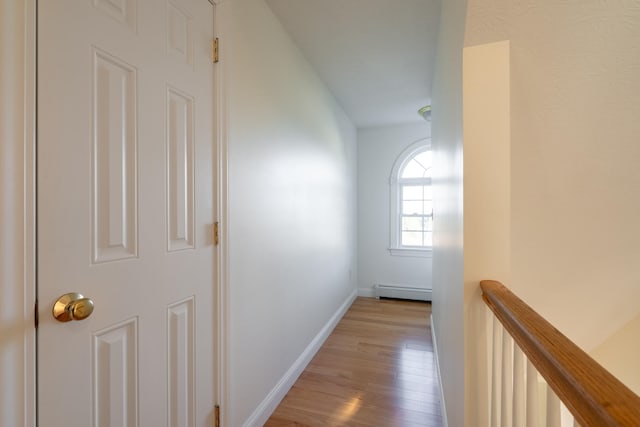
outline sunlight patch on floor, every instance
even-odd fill
[[[348,421],[353,418],[360,408],[362,402],[360,393],[355,396],[338,410],[333,416],[339,423],[343,423]]]

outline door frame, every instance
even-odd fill
[[[4,312],[0,319],[0,328],[3,338],[3,352],[11,345],[11,357],[4,361],[0,370],[15,374],[3,379],[0,396],[0,424],[31,426],[36,426],[36,345],[35,310],[36,293],[35,266],[35,151],[36,63],[36,0],[1,0],[0,5],[0,50],[3,58],[11,58],[0,70],[0,82],[3,94],[0,103],[0,203],[3,213],[0,217],[0,268],[0,312]],[[6,396],[12,392],[11,400]]]
[[[0,158],[5,161],[0,163],[0,206],[5,212],[0,218],[0,252],[5,254],[0,260],[0,290],[7,290],[0,295],[0,309],[5,311],[0,318],[0,331],[15,331],[20,341],[7,366],[0,366],[0,370],[8,370],[19,373],[0,385],[0,415],[0,420],[16,426],[37,427],[37,331],[35,326],[37,309],[36,208],[36,154],[37,134],[36,129],[37,83],[37,0],[2,0],[0,4],[1,40],[0,51],[4,57],[12,58],[0,71],[0,87],[14,89],[4,91],[0,104]],[[216,394],[223,424],[228,410],[228,291],[227,158],[228,154],[228,93],[225,62],[221,60],[216,66],[215,75],[216,136],[215,151],[217,158],[217,200],[215,204],[215,220],[220,223],[220,244],[215,252],[216,279],[216,356],[215,377],[217,381]],[[214,31],[217,38],[224,23],[215,12]],[[226,0],[210,0],[215,8]]]
[[[215,217],[219,224],[219,245],[216,254],[216,278],[217,282],[216,293],[217,330],[216,339],[216,368],[215,377],[217,381],[216,395],[220,409],[220,425],[227,425],[228,414],[230,409],[228,394],[229,390],[228,382],[229,364],[229,311],[230,303],[229,280],[229,237],[228,196],[228,161],[229,129],[229,86],[227,76],[229,68],[228,52],[222,47],[219,51],[219,61],[215,66],[215,111],[216,139],[215,150],[217,161],[216,169],[217,179],[215,208]],[[214,8],[214,38],[220,38],[224,36],[229,42],[231,32],[226,24],[228,20],[223,18],[221,11],[223,3],[228,4],[230,0],[209,0]]]

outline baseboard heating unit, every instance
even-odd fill
[[[389,285],[377,284],[373,286],[374,290],[374,294],[376,298],[391,298],[415,300],[428,301],[432,301],[432,291],[431,289]]]

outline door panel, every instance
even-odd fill
[[[93,124],[93,140],[91,155],[92,176],[91,195],[91,206],[93,210],[91,216],[93,263],[119,260],[138,257],[137,174],[136,154],[137,150],[137,122],[136,118],[137,94],[137,69],[98,49],[93,47],[92,94]]]
[[[211,235],[214,218],[214,122],[214,72],[211,57],[213,34],[213,6],[206,0],[43,0],[38,3],[38,274],[39,315],[38,346],[39,421],[41,426],[210,426],[215,400],[215,329],[214,270],[216,254]],[[89,318],[61,323],[52,318],[51,309],[58,296],[74,291],[92,299],[96,307]]]

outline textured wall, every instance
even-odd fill
[[[468,0],[466,46],[506,39],[511,42],[512,198],[512,289],[586,350],[590,350],[638,314],[640,294],[640,228],[636,225],[640,212],[640,145],[637,138],[640,133],[640,1],[580,1],[530,0],[517,2]]]

